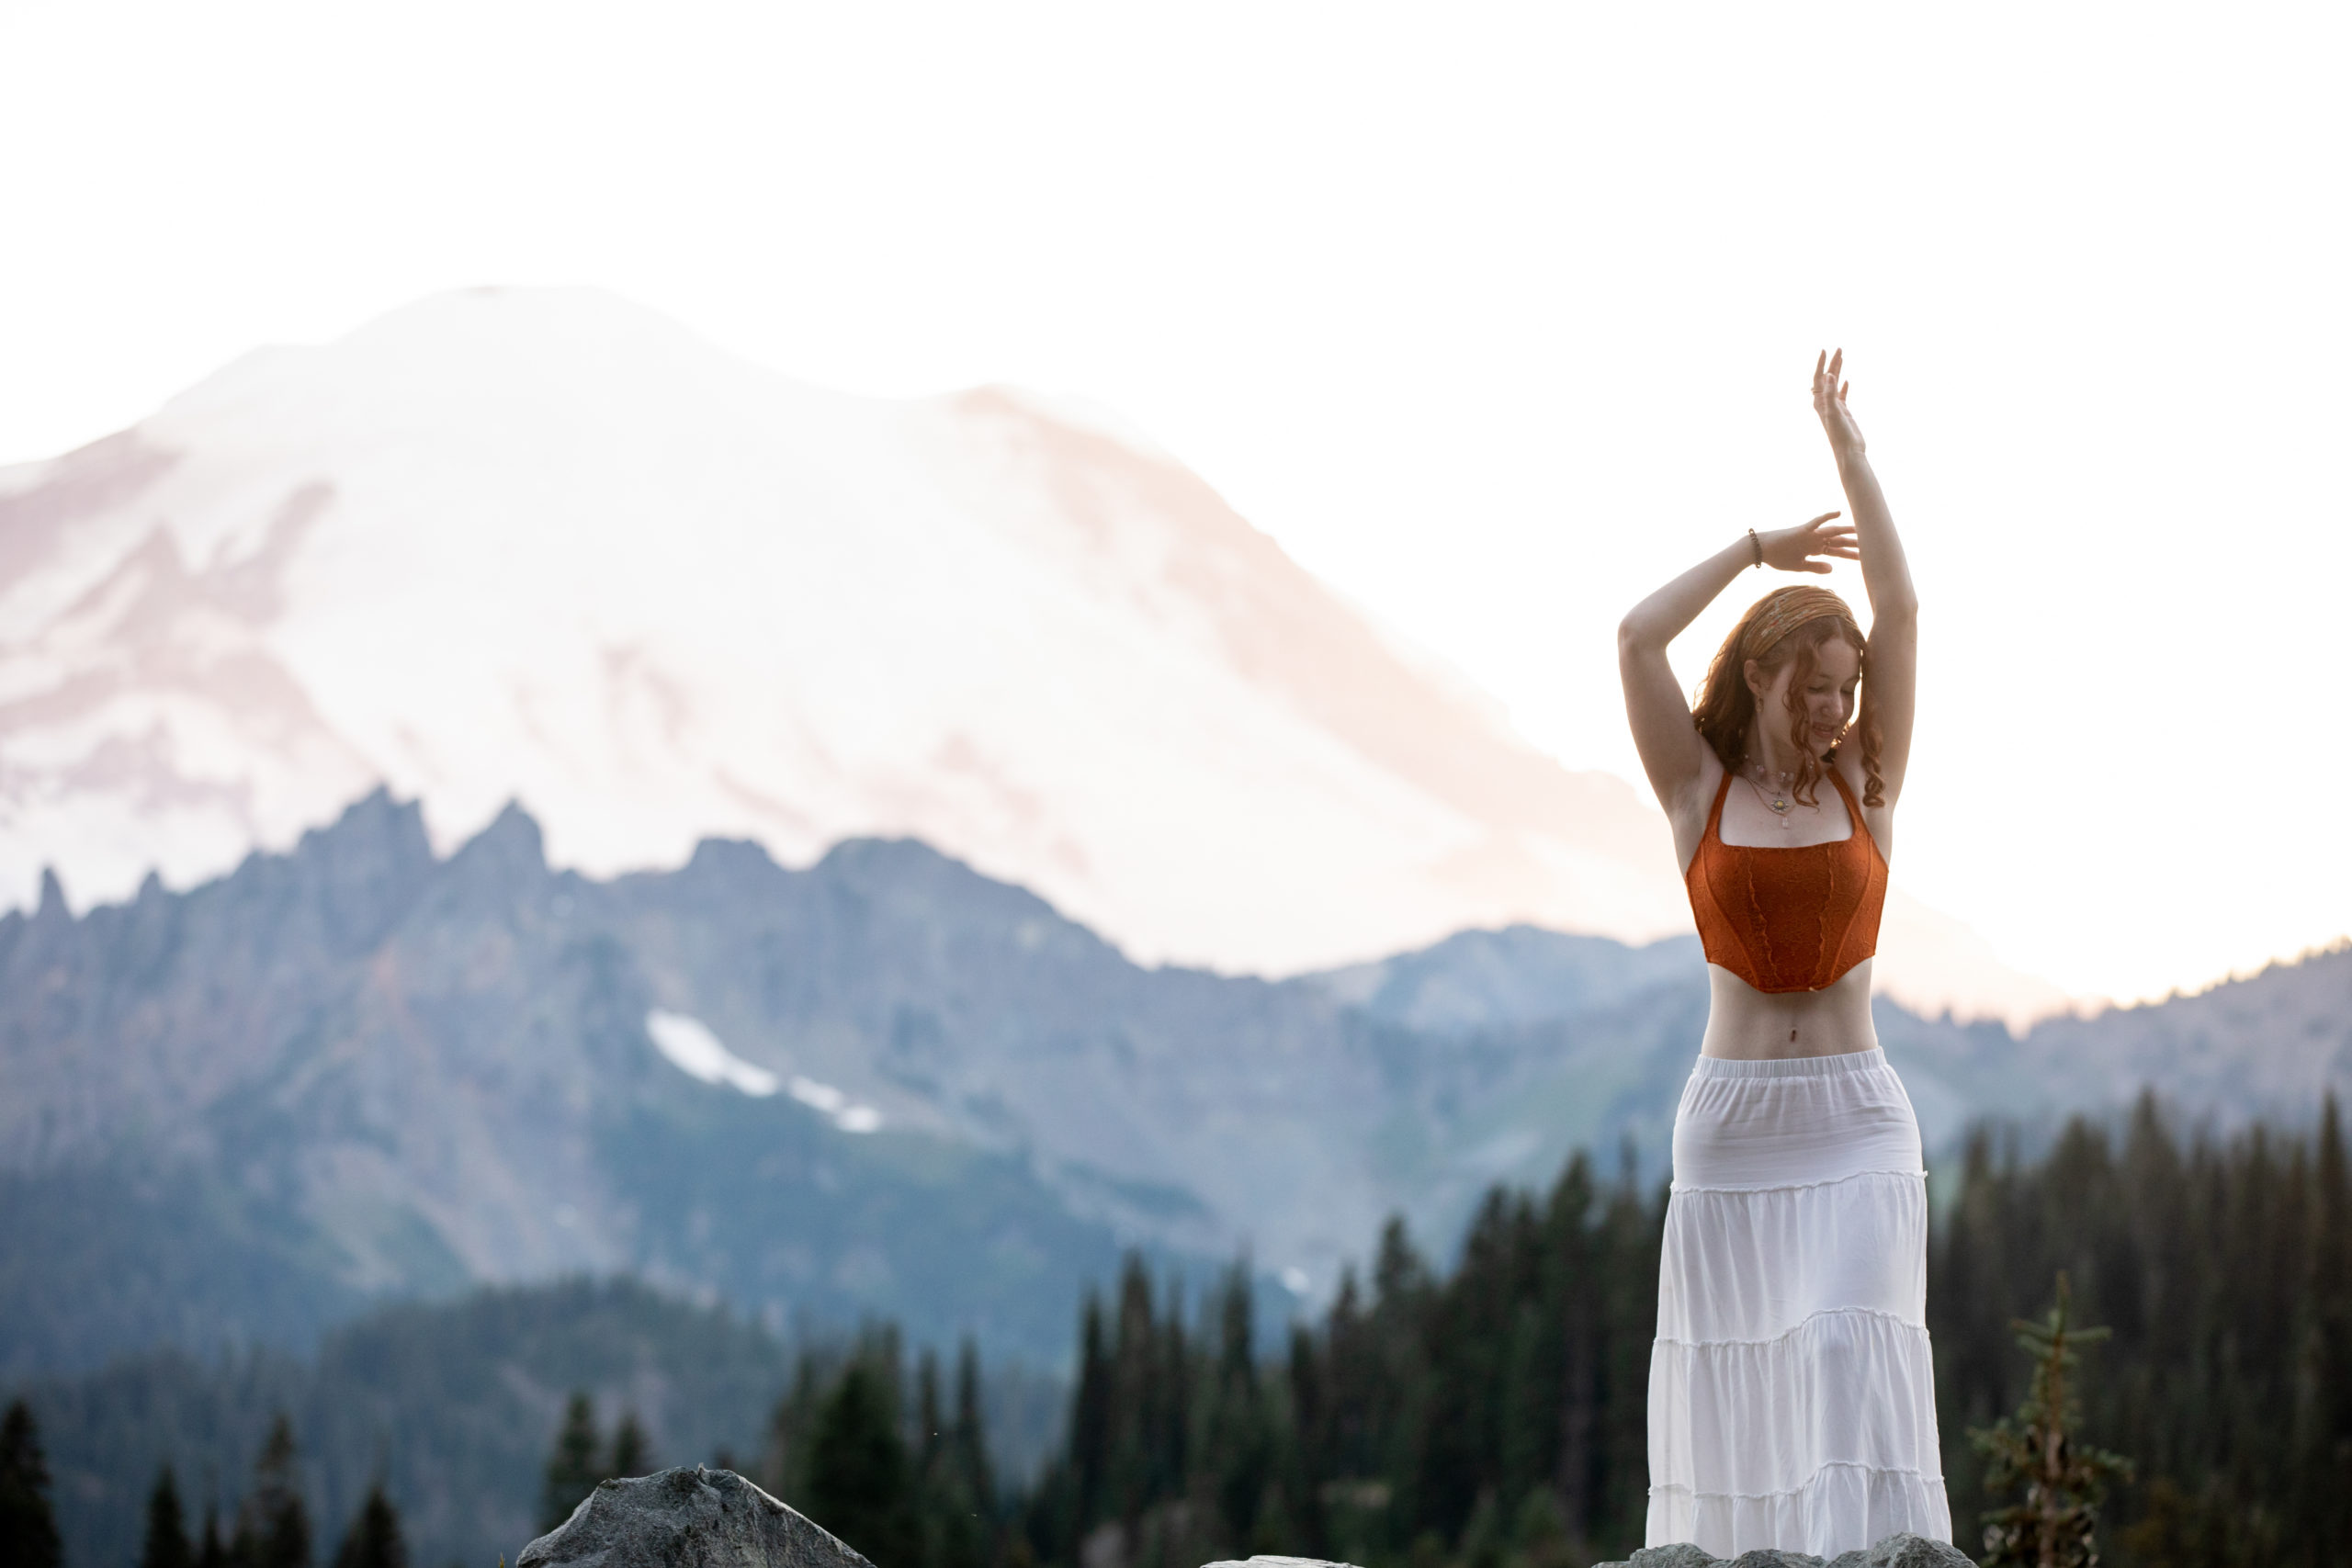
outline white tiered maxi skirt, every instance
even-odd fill
[[[1949,1541],[1951,1527],[1939,1459],[1929,1340],[1924,1319],[1927,1206],[1920,1136],[1909,1099],[1880,1048],[1856,1054],[1770,1062],[1699,1058],[1678,1109],[1648,1399],[1650,1488],[1645,1543],[1691,1542],[1722,1558],[1769,1547],[1831,1557],[1902,1530]]]

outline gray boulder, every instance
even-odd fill
[[[515,1568],[873,1568],[868,1560],[821,1528],[731,1471],[677,1467],[640,1478],[602,1481],[562,1526],[527,1544],[515,1560]]]
[[[1596,1568],[1975,1568],[1974,1562],[1951,1544],[1904,1532],[1889,1536],[1866,1550],[1850,1551],[1829,1560],[1800,1552],[1768,1549],[1752,1550],[1732,1560],[1719,1559],[1687,1542],[1637,1550],[1626,1562],[1599,1564]]]

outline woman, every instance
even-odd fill
[[[1919,1134],[1908,1099],[1877,1043],[1870,1009],[1871,964],[1915,712],[1916,599],[1899,540],[1841,387],[1842,354],[1816,364],[1812,390],[1852,513],[1849,526],[1830,512],[1799,527],[1745,535],[1639,604],[1620,626],[1621,670],[1632,728],[1647,775],[1668,817],[1708,962],[1713,1002],[1701,1052],[1678,1109],[1650,1383],[1648,1544],[1690,1541],[1725,1558],[1761,1546],[1833,1556],[1904,1530],[1949,1540],[1924,1314],[1926,1198]],[[1873,617],[1867,639],[1843,601],[1821,587],[1786,586],[1753,605],[1714,657],[1695,710],[1686,705],[1666,656],[1669,642],[1746,570],[1826,573],[1831,558],[1859,559]]]

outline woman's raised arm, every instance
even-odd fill
[[[1917,630],[1917,602],[1904,551],[1882,491],[1866,457],[1866,444],[1848,406],[1841,351],[1817,360],[1813,387],[1814,402],[1830,441],[1859,540],[1860,568],[1871,609],[1866,680],[1881,731],[1880,767],[1885,804],[1891,809],[1899,795],[1911,744],[1916,709]]]
[[[1679,818],[1695,807],[1691,798],[1704,775],[1706,746],[1694,727],[1687,699],[1676,682],[1667,656],[1668,646],[1744,570],[1760,563],[1782,570],[1826,573],[1829,558],[1855,558],[1855,530],[1834,522],[1840,514],[1832,511],[1796,527],[1742,536],[1646,597],[1623,619],[1618,637],[1621,674],[1632,731],[1648,779],[1668,818]]]

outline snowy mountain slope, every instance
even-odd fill
[[[1659,816],[1615,778],[1567,773],[1516,739],[1472,695],[1368,624],[1163,453],[999,389],[903,404],[808,389],[722,354],[660,318],[589,290],[477,291],[426,299],[328,347],[256,352],[133,429],[51,463],[0,473],[0,898],[30,905],[41,864],[56,864],[76,903],[126,896],[152,866],[179,886],[227,868],[254,845],[283,847],[378,781],[422,799],[436,842],[453,846],[517,797],[544,823],[552,859],[594,873],[679,863],[705,834],[746,836],[798,863],[846,836],[913,834],[1040,893],[1143,958],[1276,973],[1376,956],[1465,927],[1523,920],[1640,940],[1688,929]],[[1890,987],[1917,1001],[2018,1013],[2058,998],[1952,933],[1910,945],[1891,938]]]

